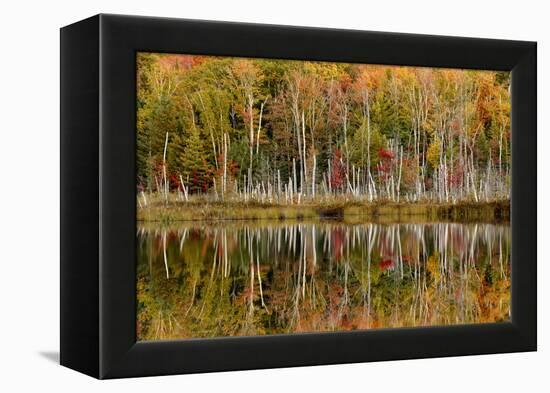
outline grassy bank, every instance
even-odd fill
[[[444,221],[473,222],[471,221],[505,222],[510,220],[510,201],[497,201],[477,203],[471,202],[450,203],[446,204],[430,203],[402,203],[380,202],[373,203],[355,202],[343,202],[305,203],[298,205],[284,205],[264,204],[257,202],[249,202],[245,203],[197,200],[187,202],[173,201],[165,202],[160,200],[138,207],[137,217],[138,221],[161,221],[165,222],[207,220],[213,221],[233,219],[246,220],[293,220],[337,218],[349,221],[361,220],[376,221]]]

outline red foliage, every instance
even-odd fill
[[[168,174],[168,178],[169,186],[170,190],[175,190],[179,188],[180,188],[180,183],[179,176],[175,173],[170,173]]]
[[[235,177],[239,171],[240,167],[236,161],[230,160],[228,158],[227,165],[227,174],[228,178]],[[222,178],[223,176],[224,170],[223,166],[224,158],[224,154],[222,153],[218,155],[219,169],[213,171],[213,175],[217,178]]]
[[[394,261],[391,259],[385,259],[380,261],[379,266],[382,271],[387,271],[385,270],[393,269],[394,265]]]
[[[202,246],[200,254],[203,259],[206,255],[208,250],[208,242],[204,241],[202,244]]]
[[[391,170],[391,164],[388,162],[380,162],[376,167],[377,171],[378,171],[380,176],[382,179],[386,179],[389,175]]]
[[[380,177],[385,180],[390,174],[391,170],[392,161],[394,157],[394,153],[391,151],[383,148],[379,148],[378,155],[381,161],[377,164],[376,168],[378,172]]]
[[[453,186],[461,186],[463,182],[464,170],[463,166],[459,163],[454,168],[452,176],[449,176],[448,182]]]
[[[161,190],[163,188],[164,178],[164,170],[162,162],[157,162],[154,167],[154,177],[156,180],[156,184],[154,184],[154,187],[160,186]],[[180,186],[180,182],[178,174],[173,172],[170,172],[168,168],[166,174],[167,178],[169,191],[177,190]],[[160,189],[156,191],[161,191]]]
[[[402,257],[402,261],[407,264],[410,264],[414,262],[414,260],[412,256],[408,255],[403,255]]]
[[[345,235],[342,228],[336,228],[331,231],[332,252],[334,260],[338,262],[342,258],[343,254],[343,247],[345,239]]]
[[[202,238],[202,234],[200,230],[196,229],[191,229],[188,234],[188,238],[191,240],[197,241],[201,239]]]
[[[394,156],[393,152],[390,151],[383,148],[380,148],[378,154],[381,160],[382,159],[393,159],[394,157]]]
[[[193,171],[191,177],[191,182],[189,187],[190,193],[206,192],[208,187],[208,182],[206,178],[206,176],[201,176],[196,172],[198,171]]]
[[[189,181],[184,180],[186,186],[189,194],[206,193],[211,185],[214,173],[211,169],[204,171],[199,171],[195,170],[191,172],[189,177]],[[179,180],[179,176],[177,176],[176,181],[174,188],[181,188],[181,184]]]
[[[340,149],[335,149],[331,164],[331,174],[330,181],[332,189],[338,189],[342,188],[344,184],[345,174],[345,168],[342,157],[342,153]]]

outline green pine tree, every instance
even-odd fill
[[[179,158],[179,166],[182,170],[184,181],[189,187],[190,193],[206,192],[210,183],[210,175],[211,169],[209,164],[206,159],[207,154],[199,131],[197,128],[193,128],[189,133],[185,141],[185,148]]]

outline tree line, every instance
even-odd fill
[[[322,198],[353,198],[370,201],[385,200],[408,202],[423,200],[445,202],[468,200],[477,202],[509,198],[510,180],[510,73],[503,72],[369,65],[319,62],[139,53],[137,60],[137,184],[144,203],[151,194],[188,200],[196,195],[241,201],[255,200],[274,203],[295,203]]]

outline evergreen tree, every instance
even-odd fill
[[[182,169],[182,174],[184,178],[184,182],[189,186],[190,193],[206,192],[210,184],[211,167],[206,159],[206,151],[199,131],[197,128],[193,128],[186,139],[184,151],[179,157],[179,165]]]

